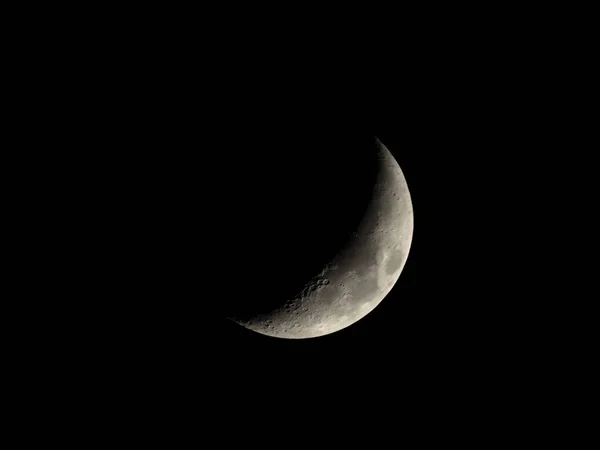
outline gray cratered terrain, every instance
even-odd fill
[[[413,210],[409,190],[401,168],[387,148],[378,139],[376,143],[377,159],[377,175],[370,202],[366,211],[352,237],[341,250],[321,271],[318,275],[311,279],[297,295],[272,310],[249,317],[231,319],[250,330],[273,337],[295,339],[318,337],[338,331],[355,323],[374,309],[390,291],[399,278],[408,256],[413,234]]]

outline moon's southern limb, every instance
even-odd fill
[[[352,237],[341,250],[297,295],[270,311],[241,318],[229,317],[234,321],[253,331],[273,337],[296,339],[323,336],[343,329],[358,321],[374,309],[390,291],[400,276],[406,262],[411,245],[414,225],[412,201],[405,177],[399,165],[391,153],[380,141],[376,139],[377,165],[377,175],[370,202],[364,215]]]

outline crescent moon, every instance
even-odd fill
[[[377,176],[369,205],[352,238],[330,262],[323,267],[319,274],[310,280],[298,294],[272,311],[242,318],[229,317],[229,319],[255,332],[276,338],[298,339],[318,337],[339,331],[355,323],[372,311],[389,293],[399,278],[408,257],[412,241],[414,222],[412,201],[405,177],[398,163],[388,149],[376,138],[377,165]]]

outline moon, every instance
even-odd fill
[[[369,203],[352,236],[339,251],[296,295],[268,311],[242,317],[227,317],[231,320],[248,329],[267,336],[289,339],[301,339],[319,337],[339,331],[355,323],[368,314],[385,298],[398,280],[407,260],[412,241],[414,222],[412,201],[405,177],[398,163],[382,142],[377,139],[375,144],[377,172]]]

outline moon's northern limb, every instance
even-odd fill
[[[244,318],[231,318],[236,322],[253,331],[275,337],[295,339],[317,337],[338,331],[356,322],[373,310],[391,290],[401,274],[409,253],[413,231],[413,211],[410,193],[400,166],[388,150],[380,141],[376,140],[378,167],[377,176],[368,208],[349,242],[296,296],[274,310]]]

